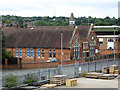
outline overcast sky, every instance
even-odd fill
[[[75,17],[79,17],[84,16],[88,17],[89,16],[95,17],[99,17],[103,18],[107,16],[114,17],[118,18],[118,1],[120,0],[1,0],[0,3],[0,15],[11,15],[26,16],[24,17],[31,16],[61,16],[65,16],[69,17],[71,12],[73,12]]]

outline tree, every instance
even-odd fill
[[[2,31],[2,64],[5,64],[5,59],[8,59],[8,63],[15,64],[17,63],[17,58],[16,58],[12,56],[12,52],[8,51],[10,52],[6,51],[5,45],[5,41],[6,37],[4,35]]]
[[[23,28],[23,20],[20,18],[18,21],[18,25],[22,28]]]

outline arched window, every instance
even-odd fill
[[[74,51],[74,59],[76,59],[80,57],[80,44],[78,42],[78,38],[76,36],[76,41],[74,43],[74,47],[73,45]]]
[[[41,58],[44,58],[44,49],[42,49],[41,54]]]

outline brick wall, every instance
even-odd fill
[[[46,68],[55,67],[59,67],[57,66],[62,64],[61,63],[55,62],[51,62],[47,63],[42,63],[28,64],[23,64],[22,67],[24,69],[37,68]],[[67,61],[63,61],[62,65],[73,64],[75,63],[75,60],[71,60],[73,61],[69,60]],[[81,62],[83,61],[80,60],[76,62],[82,63]],[[84,63],[86,61],[84,60],[83,60]]]
[[[105,38],[101,37],[99,37],[104,39],[103,40],[103,45],[99,45],[99,50],[101,55],[110,54],[114,53],[114,50],[107,50],[107,37],[103,37]],[[118,43],[118,38],[114,38],[117,39],[117,41],[115,41],[115,46],[116,52],[115,50],[116,53],[120,52],[120,50],[118,50],[119,48],[117,47],[119,47]],[[108,38],[112,38],[114,37],[110,37]],[[99,39],[99,38],[98,38],[98,39]]]
[[[3,66],[1,67],[0,68],[7,69],[20,68],[20,60],[18,58],[17,63],[16,65],[8,65],[8,61],[9,60],[5,59],[5,65],[1,65]]]
[[[30,54],[31,52],[30,51],[31,47],[30,49],[29,47],[29,57],[27,57],[27,48],[21,48],[22,50],[22,63],[26,63],[37,62],[44,62],[48,60],[53,59],[53,55],[52,58],[49,58],[49,50],[53,51],[53,49],[44,49],[44,58],[40,57],[39,59],[38,57],[38,53],[37,52],[38,48],[32,48],[33,49],[33,58],[31,58]],[[63,49],[63,60],[70,60],[70,59],[71,53],[70,55],[71,51],[70,49]],[[12,48],[14,49],[10,48],[8,48],[5,50],[13,52],[13,56],[16,57],[16,49],[18,49],[18,52],[21,52],[20,51],[20,48]],[[61,49],[55,49],[56,55],[56,59],[61,60]],[[18,58],[20,58],[20,54],[21,53],[18,53]],[[42,50],[40,47],[40,52]]]

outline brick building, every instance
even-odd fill
[[[22,58],[22,62],[25,63],[44,62],[45,62],[50,59],[57,58],[55,59],[61,60],[61,33],[62,31],[62,36],[63,58],[62,60],[65,60],[78,59],[81,57],[86,57],[93,56],[98,54],[98,43],[96,35],[94,29],[93,25],[89,26],[76,26],[74,29],[74,26],[42,26],[30,28],[25,29],[20,28],[14,29],[15,28],[4,29],[3,31],[6,37],[6,39],[5,43],[7,51],[11,51],[13,55],[14,56],[18,58]]]
[[[107,54],[111,54],[115,52],[115,53],[119,53],[120,51],[119,52],[120,49],[119,44],[120,46],[119,42],[120,44],[120,40],[118,36],[118,31],[119,27],[117,26],[94,26],[95,31],[97,35],[97,37],[99,40],[99,48],[100,54],[104,55]]]

